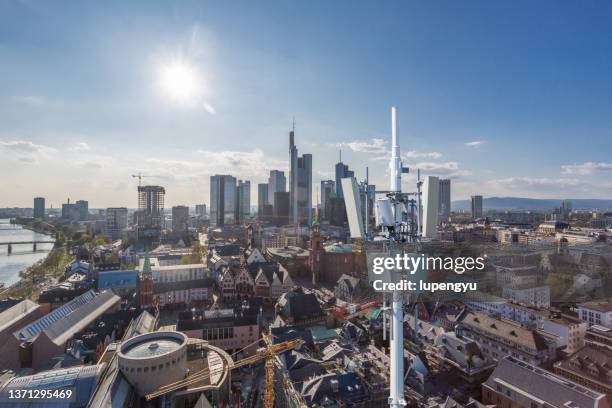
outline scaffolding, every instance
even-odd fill
[[[161,228],[163,216],[164,207],[165,191],[164,187],[158,186],[138,186],[138,205],[140,218],[138,223],[139,227],[152,228]]]

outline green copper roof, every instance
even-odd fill
[[[325,246],[324,248],[326,252],[339,253],[350,253],[353,251],[352,244],[345,244],[336,243]]]
[[[337,338],[339,335],[339,329],[329,329],[324,326],[316,325],[309,328],[315,341],[329,340],[330,339]]]
[[[142,273],[145,274],[152,274],[152,271],[151,264],[148,252],[146,252],[144,261]]]

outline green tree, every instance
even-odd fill
[[[106,245],[110,243],[111,242],[110,237],[109,237],[105,235],[98,235],[93,239],[92,244],[93,246]]]
[[[191,247],[191,254],[185,255],[181,258],[181,264],[195,264],[202,263],[202,259],[205,254],[204,248],[198,242],[194,242]]]

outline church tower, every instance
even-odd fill
[[[138,286],[139,292],[139,298],[140,306],[144,308],[149,307],[153,305],[153,284],[152,271],[151,264],[148,252],[145,255],[145,257]]]

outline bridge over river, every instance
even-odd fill
[[[37,245],[40,244],[46,244],[50,243],[52,244],[56,242],[52,240],[34,240],[32,241],[18,241],[0,242],[0,246],[7,246],[7,251],[8,255],[11,255],[13,251],[13,247],[17,245],[31,245],[32,247],[32,251],[35,252],[37,251]]]

